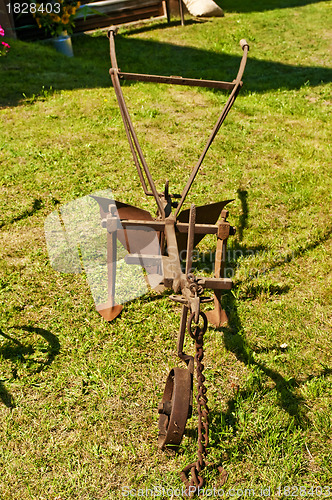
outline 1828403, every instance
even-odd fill
[[[276,494],[281,497],[281,496],[286,497],[313,497],[315,500],[319,498],[331,498],[332,492],[332,488],[329,486],[324,486],[316,485],[314,486],[279,486],[276,491]]]
[[[45,13],[50,14],[54,13],[59,15],[61,6],[59,2],[48,2],[39,4],[30,2],[15,2],[13,3],[7,3],[6,6],[9,14],[33,14],[37,12]]]

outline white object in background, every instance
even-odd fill
[[[212,0],[182,0],[188,10],[190,14],[196,17],[223,17],[224,15],[223,10]]]

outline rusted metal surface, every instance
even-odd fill
[[[227,200],[225,201],[219,202],[196,207],[196,216],[195,233],[194,246],[197,246],[206,234],[216,234],[217,228],[216,223],[225,206],[233,200]],[[190,210],[185,208],[177,217],[177,230],[181,233],[187,233],[188,231],[186,225],[189,221],[189,216]],[[187,234],[177,234],[177,239],[179,251],[180,253],[186,248]]]
[[[197,441],[198,447],[197,454],[198,456],[197,461],[186,466],[181,473],[181,477],[186,486],[186,494],[192,496],[197,492],[193,487],[197,489],[202,487],[204,483],[201,473],[205,467],[206,463],[207,449],[209,441],[209,414],[208,401],[206,393],[207,391],[204,384],[205,378],[203,373],[204,367],[202,363],[204,355],[204,343],[203,336],[207,329],[207,319],[205,314],[201,312],[199,314],[203,320],[203,327],[199,326],[198,321],[193,312],[189,317],[187,328],[190,335],[195,341],[195,347],[196,353],[195,357],[196,367],[197,393],[197,398],[196,396],[198,415],[198,437]],[[192,326],[193,321],[195,324],[194,332]],[[191,476],[190,481],[188,476]]]
[[[211,80],[205,80],[201,79],[199,80],[190,78],[186,78],[181,76],[165,76],[142,74],[123,72],[119,70],[118,75],[120,79],[139,81],[145,82],[160,83],[168,84],[210,88],[226,90],[231,90],[235,87],[235,83]]]
[[[163,450],[166,445],[173,446],[178,446],[181,442],[184,432],[187,419],[191,414],[192,408],[192,396],[193,374],[190,369],[184,369],[176,367],[172,369],[167,379],[165,388],[162,400],[158,407],[159,419],[159,423],[158,446]]]
[[[221,212],[221,218],[218,222],[217,241],[215,264],[215,280],[224,277],[224,270],[226,258],[227,246],[227,242],[229,235],[235,234],[235,228],[231,226],[227,221],[228,213],[227,209]],[[222,306],[222,294],[221,290],[215,289],[214,292],[214,309],[206,313],[209,323],[210,323],[217,327],[227,324],[228,320],[226,312]]]
[[[116,201],[111,204],[109,200],[95,197],[99,203],[102,222],[109,235],[108,253],[110,260],[115,258],[115,238],[119,240],[129,253],[125,259],[128,264],[141,264],[144,268],[162,267],[160,289],[170,288],[174,292],[170,299],[183,305],[177,342],[177,356],[186,364],[186,368],[173,368],[168,376],[162,400],[159,405],[159,432],[158,443],[161,448],[180,445],[187,419],[191,414],[194,367],[196,363],[198,427],[198,459],[183,469],[182,478],[191,492],[203,484],[202,472],[206,464],[209,428],[207,399],[202,360],[204,356],[203,337],[207,329],[208,321],[218,327],[228,320],[222,308],[222,293],[232,288],[232,280],[225,276],[224,269],[228,237],[236,231],[227,220],[228,211],[223,208],[232,200],[221,201],[197,207],[193,203],[189,209],[181,209],[209,148],[231,108],[242,85],[241,80],[245,66],[249,47],[245,39],[240,42],[243,53],[237,77],[231,82],[222,82],[175,77],[137,74],[121,72],[117,64],[114,39],[117,29],[113,27],[109,30],[111,65],[110,73],[133,158],[145,195],[154,197],[157,207],[156,217],[144,210]],[[229,97],[181,194],[170,194],[167,180],[163,194],[157,191],[131,120],[120,85],[120,79],[126,79],[169,84],[212,87],[230,91]],[[206,234],[215,234],[217,238],[214,277],[200,277],[193,274],[193,250]],[[110,317],[115,317],[117,312],[114,302],[114,290],[113,283],[116,271],[114,265],[109,262],[109,294],[108,307]],[[195,341],[195,358],[183,351],[186,331]],[[201,305],[214,300],[215,309],[205,314],[201,309]],[[158,248],[150,245],[148,229],[157,234]],[[214,297],[203,295],[206,289],[214,290]],[[134,231],[134,244],[129,237],[130,231]],[[184,272],[181,263],[184,259],[186,263]]]

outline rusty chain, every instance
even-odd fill
[[[200,310],[199,315],[203,320],[203,326],[201,327],[195,321],[195,312],[188,317],[187,328],[188,332],[195,341],[196,355],[195,353],[197,386],[197,394],[196,398],[198,411],[198,439],[197,437],[198,448],[197,453],[198,457],[197,461],[186,466],[181,472],[181,479],[185,484],[186,488],[185,492],[186,496],[191,497],[198,493],[204,484],[204,480],[201,473],[206,466],[216,466],[206,461],[207,453],[207,449],[209,442],[209,416],[208,399],[206,394],[207,390],[204,384],[205,380],[204,372],[204,364],[202,363],[204,355],[204,335],[207,329],[207,316]],[[224,485],[227,480],[228,474],[220,464],[217,468],[221,476],[220,485]],[[192,328],[193,321],[195,325],[194,332]],[[189,481],[189,474],[191,478]]]
[[[186,495],[193,496],[203,485],[204,481],[201,475],[200,475],[206,464],[205,461],[207,453],[207,448],[209,440],[209,409],[207,404],[208,400],[206,394],[207,390],[204,384],[205,378],[203,373],[204,367],[202,363],[204,352],[203,346],[204,342],[203,336],[207,329],[207,319],[204,313],[200,311],[199,315],[203,320],[203,328],[197,322],[194,331],[192,331],[192,323],[194,320],[194,312],[189,317],[187,327],[189,334],[195,341],[196,355],[195,353],[197,385],[197,394],[196,398],[198,410],[198,452],[197,450],[198,457],[197,461],[186,466],[181,473],[181,478],[186,486]],[[189,482],[189,474],[192,476]]]

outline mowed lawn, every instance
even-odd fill
[[[198,20],[188,18],[185,28],[176,19],[169,25],[162,21],[121,29],[116,41],[119,66],[123,71],[183,76],[232,81],[236,76],[242,53],[238,40],[245,37],[251,46],[242,90],[216,139],[188,196],[185,208],[231,198],[229,221],[238,231],[229,241],[227,272],[234,280],[234,289],[223,297],[230,324],[220,329],[209,327],[205,337],[205,371],[210,411],[209,461],[222,464],[228,475],[224,497],[231,489],[234,498],[247,498],[246,490],[269,499],[296,497],[331,498],[332,361],[331,356],[332,267],[331,178],[331,42],[331,2],[296,0],[248,2],[223,0],[224,18]],[[153,201],[145,198],[131,156],[108,71],[110,66],[108,40],[105,33],[73,36],[74,59],[67,59],[46,43],[12,41],[7,57],[0,57],[0,254],[0,500],[80,500],[119,499],[152,489],[159,498],[171,498],[182,485],[178,472],[197,457],[197,407],[190,418],[179,452],[158,450],[158,406],[170,368],[182,365],[175,354],[181,307],[153,291],[126,304],[120,317],[108,325],[96,311],[85,274],[58,273],[49,263],[44,230],[45,217],[69,202],[101,190],[111,189],[115,199],[155,212]],[[228,95],[223,92],[204,89],[126,82],[123,88],[140,141],[159,191],[169,178],[171,193],[182,190]],[[196,274],[212,272],[216,240],[208,236],[200,243]],[[210,466],[203,472],[208,488],[221,488],[217,471]],[[193,353],[192,340],[186,339],[186,350]]]

